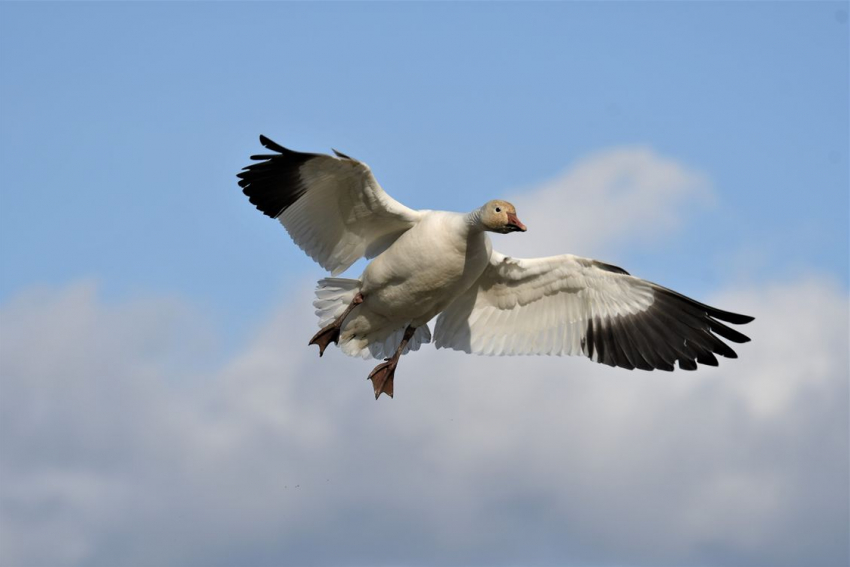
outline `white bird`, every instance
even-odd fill
[[[321,329],[308,344],[318,344],[320,357],[332,341],[347,355],[386,359],[370,373],[376,400],[383,392],[392,397],[395,371],[401,355],[431,341],[428,322],[438,315],[433,337],[436,347],[487,355],[583,355],[601,364],[631,369],[672,371],[677,360],[679,369],[695,370],[698,364],[717,366],[715,354],[734,359],[738,355],[717,336],[741,344],[750,339],[722,323],[745,324],[754,318],[713,308],[605,263],[571,255],[529,259],[510,258],[493,250],[487,232],[507,233],[526,230],[511,203],[495,199],[468,213],[410,209],[392,198],[380,186],[367,165],[334,150],[335,156],[290,151],[261,135],[260,142],[275,154],[251,156],[255,162],[238,173],[243,192],[260,211],[280,222],[297,245],[335,277],[361,257],[373,258],[358,279],[326,278],[318,281],[315,304]]]

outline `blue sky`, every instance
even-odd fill
[[[155,358],[164,399],[197,383],[224,386],[228,372],[285,311],[299,320],[312,316],[306,289],[324,274],[290,242],[282,228],[257,212],[240,193],[235,175],[259,149],[259,133],[296,150],[329,151],[331,146],[368,163],[389,194],[413,208],[469,210],[492,198],[510,196],[530,230],[528,241],[511,240],[511,252],[533,258],[549,243],[560,252],[593,255],[698,298],[727,298],[748,313],[747,299],[795,297],[796,286],[833,299],[840,314],[850,287],[850,178],[848,174],[848,6],[846,2],[564,3],[6,3],[0,4],[0,296],[9,335],[38,337],[39,306],[54,306],[98,353],[97,331],[80,323],[71,304],[91,307],[90,319],[121,326],[121,312],[174,311],[174,319],[149,317],[175,334],[177,344],[124,329],[139,344],[129,354]],[[616,162],[623,148],[638,151],[650,181],[666,165],[684,172],[668,192],[636,194],[657,205],[641,218],[595,206],[618,192],[590,192],[569,175]],[[729,547],[723,533],[659,557],[624,542],[622,556],[590,544],[571,556],[544,538],[539,562],[727,564],[768,563],[777,558],[744,544]],[[501,557],[483,544],[451,556],[373,555],[356,546],[353,562],[498,563]],[[94,522],[79,539],[90,554],[70,557],[79,564],[110,563],[129,539]],[[260,565],[286,556],[286,544],[259,537],[239,540],[229,552]],[[34,400],[38,394],[25,388],[37,371],[23,364],[3,390]],[[203,563],[210,558],[175,547],[162,563]],[[843,389],[840,346],[837,370],[823,370],[825,388]],[[46,418],[39,428],[44,447],[53,443],[60,424]],[[572,196],[554,207],[539,206],[546,187]],[[801,416],[788,408],[775,414],[777,432]],[[415,507],[392,510],[402,524],[415,521]],[[295,545],[309,558],[309,542],[322,540],[318,529]],[[790,526],[812,508],[802,505],[788,510]],[[6,512],[7,533],[17,534],[22,520]],[[615,238],[598,236],[620,224],[632,227]],[[847,413],[846,403],[828,410],[838,424]],[[846,318],[835,323],[838,339],[847,337]],[[842,556],[837,548],[825,552],[823,565]],[[72,425],[85,411],[66,407]],[[83,376],[111,374],[84,367]],[[784,557],[809,557],[797,547]],[[836,465],[845,468],[846,443]],[[568,229],[590,221],[582,234]]]
[[[35,282],[55,284],[95,274],[110,295],[125,296],[151,291],[178,292],[221,307],[225,320],[261,311],[274,291],[295,274],[317,272],[269,221],[257,217],[232,182],[262,133],[296,148],[325,152],[332,146],[369,162],[387,190],[411,207],[468,210],[489,199],[551,178],[584,155],[612,145],[645,144],[709,174],[720,198],[717,210],[693,211],[693,226],[663,248],[624,250],[616,260],[660,278],[672,253],[685,281],[704,275],[717,285],[724,258],[745,242],[758,251],[749,275],[758,278],[810,269],[829,272],[848,284],[847,26],[836,18],[842,4],[765,3],[639,4],[304,4],[15,4],[2,6],[2,166],[4,170],[1,297],[8,297]]]

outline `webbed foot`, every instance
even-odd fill
[[[398,363],[398,358],[390,358],[373,369],[368,378],[372,381],[376,401],[383,392],[391,398],[393,397],[393,385],[394,373]]]
[[[334,322],[320,330],[309,342],[308,345],[318,344],[320,351],[320,358],[330,343],[339,344],[341,328],[345,319],[353,309],[364,301],[364,296],[358,292],[349,305],[344,311]]]
[[[308,344],[311,345],[315,344],[319,346],[320,350],[320,357],[322,356],[325,350],[331,343],[338,344],[340,336],[340,325],[337,321],[321,329],[318,333],[315,334]]]

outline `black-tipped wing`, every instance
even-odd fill
[[[535,259],[511,259],[494,251],[490,264],[475,286],[449,306],[438,318],[434,335],[436,346],[480,354],[497,355],[531,354],[582,355],[604,364],[626,368],[673,370],[677,361],[680,369],[695,370],[698,364],[718,365],[716,355],[734,359],[738,356],[720,337],[735,343],[748,342],[749,338],[722,323],[746,324],[752,317],[726,312],[700,303],[668,289],[630,275],[622,269],[592,260],[569,255]]]
[[[379,253],[418,221],[420,214],[391,198],[379,185],[367,165],[337,152],[337,157],[321,154],[295,152],[279,145],[264,136],[260,136],[260,142],[268,149],[278,153],[250,156],[257,162],[244,168],[238,175],[243,192],[256,207],[265,214],[280,221],[297,245],[324,268],[336,275],[342,272],[362,256],[371,257]]]

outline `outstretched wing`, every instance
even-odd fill
[[[736,343],[748,342],[749,338],[722,323],[745,324],[754,318],[716,309],[655,284],[630,275],[620,268],[585,258],[568,255],[534,259],[513,259],[493,251],[490,264],[474,286],[450,305],[438,318],[434,335],[436,347],[489,355],[543,354],[554,355],[584,355],[597,362],[625,368],[673,370],[675,360],[682,370],[695,370],[698,363],[717,366],[715,354],[736,359],[736,353],[717,336]]]
[[[277,153],[251,156],[257,162],[246,167],[238,174],[243,192],[256,207],[265,214],[280,221],[297,245],[324,268],[335,275],[344,271],[359,258],[376,256],[419,220],[420,213],[401,204],[388,195],[380,186],[367,165],[335,151],[337,157],[321,154],[295,152],[279,145],[264,136],[260,136],[261,145]]]

